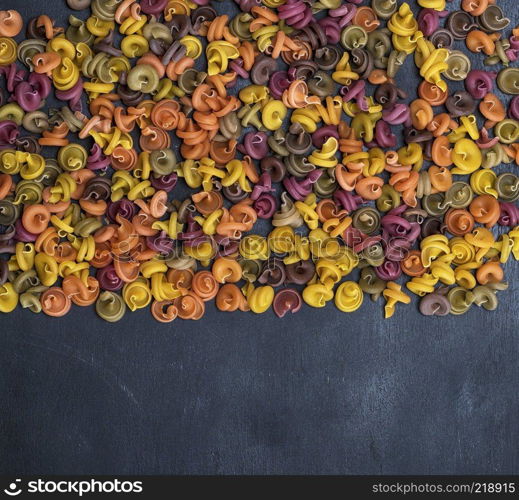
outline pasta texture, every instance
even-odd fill
[[[386,319],[416,296],[423,315],[463,314],[473,307],[495,310],[499,292],[507,288],[504,267],[519,256],[519,67],[519,26],[513,27],[496,0],[419,0],[415,2],[388,0],[233,0],[234,15],[224,14],[219,2],[207,0],[66,0],[74,12],[63,27],[45,13],[26,20],[14,9],[0,11],[0,313],[10,313],[18,307],[59,318],[76,307],[93,307],[102,319],[117,323],[125,314],[146,308],[159,323],[201,319],[212,301],[220,312],[274,313],[280,318],[306,307],[323,308],[332,302],[343,313],[354,313],[367,299],[383,299]],[[397,84],[411,70],[421,78],[415,98]],[[60,102],[58,108],[47,105],[49,97]]]

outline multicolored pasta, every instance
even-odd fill
[[[419,310],[424,315],[464,314],[474,305],[492,311],[498,306],[497,292],[506,289],[503,265],[519,256],[519,178],[511,167],[519,163],[519,36],[495,1],[418,0],[417,7],[404,1],[372,0],[368,6],[358,1],[236,0],[236,15],[222,14],[217,1],[66,0],[68,7],[87,16],[69,16],[67,27],[44,15],[25,20],[14,9],[0,12],[0,312],[11,313],[17,306],[56,317],[93,304],[100,317],[113,323],[126,313],[148,308],[158,322],[203,318],[207,303],[214,300],[218,311],[274,312],[280,318],[308,306],[322,308],[332,301],[341,312],[354,312],[362,306],[364,294],[385,299],[385,317],[393,316],[398,304],[412,301],[404,290],[420,297]],[[415,100],[396,81],[413,67],[421,79]],[[49,110],[47,100],[53,94],[63,105]],[[181,183],[191,190],[184,200],[177,197]]]

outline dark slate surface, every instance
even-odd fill
[[[270,312],[263,315],[218,313],[211,306],[202,322],[177,322],[164,326],[152,321],[147,310],[128,315],[116,326],[100,321],[91,308],[78,309],[58,320],[17,309],[13,314],[0,316],[0,473],[25,474],[97,474],[218,474],[323,473],[344,474],[519,473],[518,420],[518,266],[507,265],[507,275],[513,286],[501,294],[498,312],[490,313],[474,307],[466,316],[431,319],[420,316],[415,306],[400,307],[392,320],[382,320],[382,303],[366,303],[358,313],[340,314],[331,304],[323,310],[306,309],[280,321]],[[42,13],[43,3],[35,1],[0,0],[0,9],[17,8],[27,17]],[[69,13],[61,0],[46,1],[44,11],[63,22]],[[503,0],[498,2],[518,24],[516,0]],[[407,81],[412,92],[418,80]]]

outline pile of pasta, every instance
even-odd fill
[[[507,288],[502,267],[510,258],[519,259],[519,178],[513,171],[519,162],[519,27],[513,27],[495,0],[418,0],[416,9],[399,0],[234,0],[235,15],[222,14],[221,2],[202,0],[66,0],[73,13],[63,27],[45,14],[24,20],[16,10],[0,11],[0,312],[9,313],[19,305],[33,312],[62,317],[74,306],[94,306],[100,317],[114,323],[127,312],[149,307],[155,320],[200,319],[213,298],[218,310],[263,313],[271,308],[278,317],[299,311],[304,303],[319,308],[332,301],[344,313],[358,310],[366,296],[385,299],[385,317],[392,317],[398,304],[410,304],[412,293],[420,297],[419,308],[424,315],[462,314],[474,305],[490,310],[497,308],[497,292]],[[420,76],[414,99],[405,81],[409,70]],[[468,52],[475,54],[485,69],[472,69]]]

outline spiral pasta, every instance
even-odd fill
[[[220,311],[274,312],[278,317],[299,311],[304,303],[320,309],[333,300],[340,312],[359,310],[365,294],[386,299],[385,316],[391,318],[398,304],[411,301],[404,289],[420,297],[419,310],[426,315],[462,314],[474,306],[492,310],[498,306],[497,291],[506,288],[503,265],[519,257],[519,180],[512,167],[519,162],[519,92],[517,27],[506,33],[510,21],[493,1],[461,1],[459,10],[447,9],[445,0],[418,0],[418,11],[405,2],[373,0],[369,7],[356,1],[319,0],[310,4],[297,0],[237,1],[238,15],[223,13],[216,2],[67,0],[68,6],[87,15],[72,15],[64,28],[44,14],[26,22],[26,40],[16,41],[25,21],[16,10],[0,11],[0,77],[6,82],[0,94],[0,312],[11,312],[19,305],[32,312],[61,317],[73,307],[93,305],[101,318],[115,322],[129,312],[147,307],[159,323],[201,318],[211,300]],[[421,80],[415,100],[397,83],[403,64],[414,65]],[[55,109],[46,105],[53,88],[60,105]],[[465,54],[467,50],[482,58],[485,70]],[[351,274],[359,268],[358,283]]]

